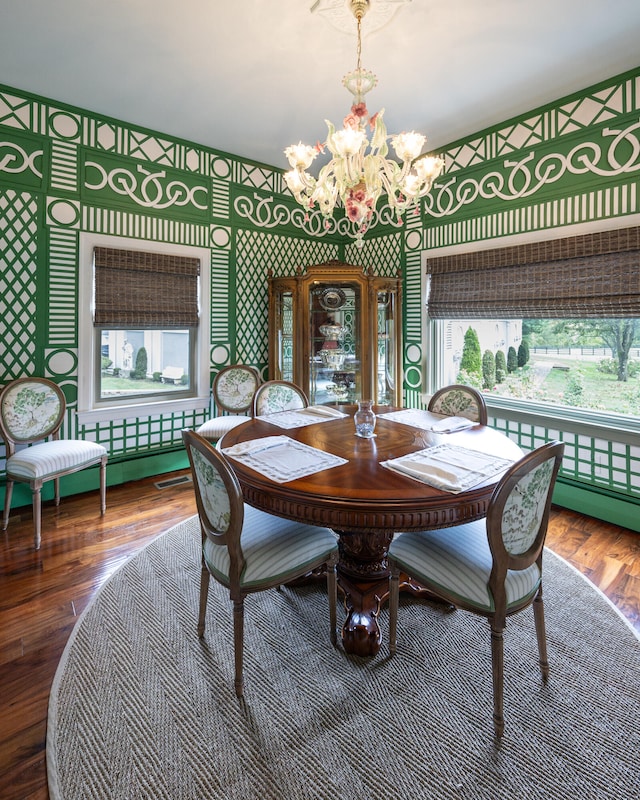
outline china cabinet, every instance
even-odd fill
[[[293,381],[307,391],[311,404],[328,403],[352,404],[368,399],[377,405],[401,405],[402,300],[400,278],[376,277],[372,271],[337,261],[333,261],[298,269],[292,277],[275,277],[269,274],[269,378]]]

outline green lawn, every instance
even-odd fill
[[[101,396],[112,395],[158,393],[164,393],[179,390],[184,390],[184,386],[180,384],[176,385],[171,383],[167,384],[151,380],[133,380],[128,377],[121,377],[107,376],[103,375],[101,383]]]
[[[564,359],[560,356],[544,357],[533,356],[529,364],[508,377],[505,382],[497,387],[496,394],[533,399],[552,403],[640,416],[640,379],[636,376],[625,382],[618,381],[615,374],[605,373],[598,369],[599,360],[581,360],[577,366],[575,359]],[[545,372],[544,378],[540,375]]]

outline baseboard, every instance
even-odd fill
[[[598,488],[581,486],[558,477],[553,497],[554,503],[560,506],[636,532],[640,532],[640,501],[632,498],[626,498],[620,495],[614,495]]]

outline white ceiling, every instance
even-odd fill
[[[272,165],[286,167],[282,149],[299,140],[312,144],[326,137],[325,118],[339,124],[350,107],[351,97],[340,81],[356,65],[356,25],[349,13],[345,32],[336,29],[321,6],[341,6],[347,0],[321,0],[319,9],[312,13],[312,0],[0,0],[0,83]],[[386,0],[393,17],[376,30],[373,9],[363,20],[362,65],[378,74],[378,86],[367,96],[370,113],[384,107],[389,132],[416,129],[428,135],[427,149],[436,148],[640,65],[640,0]]]

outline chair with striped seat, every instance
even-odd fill
[[[452,384],[436,391],[431,398],[428,405],[429,411],[447,416],[461,416],[483,425],[487,425],[488,415],[485,401],[482,393],[472,387],[461,384]]]
[[[184,430],[183,438],[191,466],[197,507],[202,533],[202,559],[198,635],[204,636],[210,576],[229,589],[233,608],[235,668],[235,690],[238,697],[243,696],[243,661],[244,599],[250,593],[276,588],[320,568],[326,568],[331,642],[336,645],[337,591],[336,567],[338,556],[337,538],[330,529],[308,525],[278,517],[244,504],[240,484],[224,455],[197,433]]]
[[[54,480],[55,505],[60,505],[60,477],[96,465],[100,465],[100,501],[101,515],[106,512],[106,465],[108,457],[106,448],[98,443],[82,440],[61,440],[58,435],[67,410],[65,396],[59,387],[46,378],[19,378],[5,386],[0,394],[0,431],[6,447],[6,487],[2,528],[6,530],[8,526],[14,482],[29,483],[32,493],[35,549],[39,549],[41,544],[41,491],[43,483]]]
[[[300,387],[288,381],[278,380],[273,380],[263,383],[256,391],[253,408],[254,416],[263,416],[284,411],[306,408],[309,404],[307,395]]]
[[[261,381],[257,370],[251,366],[240,364],[235,364],[222,368],[215,377],[212,386],[212,392],[214,408],[217,413],[198,428],[197,432],[207,440],[215,443],[221,438],[223,434],[251,418],[247,413],[251,410],[255,393]]]
[[[395,653],[399,594],[399,573],[404,572],[426,589],[454,605],[487,618],[490,622],[493,684],[493,717],[496,736],[502,737],[504,729],[503,702],[504,661],[503,656],[503,634],[507,617],[533,604],[540,665],[543,681],[547,681],[549,668],[547,658],[542,589],[542,562],[553,489],[564,450],[564,443],[551,442],[536,449],[510,467],[497,485],[489,504],[486,520],[478,520],[447,528],[399,534],[389,546],[389,568],[391,573],[389,630],[391,655]]]

